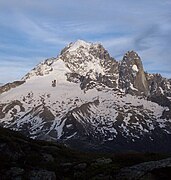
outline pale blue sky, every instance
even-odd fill
[[[138,52],[142,59],[146,71],[154,73],[161,73],[163,76],[171,78],[171,0],[145,0],[141,1],[133,0],[48,0],[0,0],[0,82],[7,82],[17,80],[23,76],[38,63],[48,57],[57,56],[64,47],[71,42],[81,39],[90,42],[98,42],[102,43],[112,56],[119,60],[121,59],[125,52],[132,49]]]

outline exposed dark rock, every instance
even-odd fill
[[[79,164],[75,166],[74,165],[74,169],[79,171],[80,170],[81,171],[86,169],[87,165],[86,163],[81,163]]]
[[[169,120],[170,118],[171,120],[171,109],[167,110],[164,110],[162,114],[161,118]]]
[[[96,160],[96,163],[99,164],[108,164],[112,163],[112,159],[108,158],[100,158]]]
[[[43,153],[43,155],[44,159],[48,162],[54,162],[54,159],[52,155],[51,154]]]
[[[29,174],[28,176],[30,180],[56,180],[56,176],[54,172],[41,169],[37,170],[32,170]]]
[[[5,174],[6,177],[10,177],[12,179],[16,179],[17,180],[22,179],[22,177],[24,173],[24,169],[16,167],[12,167],[11,169],[10,167],[10,171],[9,169]]]
[[[24,80],[24,81],[28,79],[34,75],[38,76],[42,76],[50,73],[53,69],[51,66],[55,59],[56,58],[51,58],[47,59],[41,63],[39,64],[28,73],[21,79]]]
[[[133,51],[128,51],[124,56],[119,67],[119,84],[122,89],[125,89],[126,93],[129,93],[135,95],[143,95],[147,96],[149,93],[148,83],[146,78],[141,60],[137,53]]]
[[[154,170],[156,171],[161,169],[162,168],[170,168],[171,170],[171,158],[167,158],[169,159],[166,159],[158,161],[154,161],[142,163],[134,166],[122,169],[118,176],[117,175],[116,179],[131,180],[136,180],[141,179],[139,180],[144,180],[148,178],[150,179],[148,180],[158,179],[159,177],[154,178],[153,174]],[[167,177],[168,179],[168,176]]]
[[[11,89],[21,85],[26,82],[24,81],[13,81],[15,82],[4,84],[6,85],[0,86],[0,94],[1,94],[10,90]]]
[[[146,74],[146,75],[148,82],[150,90],[150,95],[153,96],[161,96],[159,95],[171,96],[171,89],[170,91],[171,82],[167,79],[163,77],[159,74]]]
[[[153,95],[148,97],[148,99],[152,101],[153,102],[154,102],[162,106],[166,107],[170,107],[171,109],[171,102],[165,95],[161,94],[162,95]]]
[[[81,76],[79,74],[75,73],[67,73],[66,76],[67,76],[67,80],[70,82],[77,83],[81,81]]]

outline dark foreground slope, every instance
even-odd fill
[[[70,149],[64,146],[59,144],[42,141],[35,141],[24,137],[20,134],[6,129],[0,128],[0,179],[42,179],[40,180],[47,179],[104,179],[114,179],[119,178],[129,179],[129,177],[134,178],[131,173],[131,172],[135,174],[135,179],[139,178],[136,173],[145,169],[141,173],[141,177],[157,177],[161,177],[167,179],[169,175],[171,163],[171,159],[159,161],[160,159],[164,159],[169,157],[169,155],[163,154],[148,153],[144,154],[140,153],[118,154],[101,154],[77,152]],[[151,163],[138,165],[134,166],[132,171],[131,167],[126,169],[125,168],[133,165],[153,160],[157,161]],[[160,171],[155,170],[160,168]]]

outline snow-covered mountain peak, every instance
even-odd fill
[[[72,42],[68,45],[61,51],[61,55],[65,54],[66,53],[72,54],[76,53],[80,53],[80,52],[84,53],[88,53],[95,49],[99,50],[100,49],[104,49],[104,47],[99,43],[95,43],[87,42],[83,40],[78,40],[74,42]]]
[[[70,44],[62,50],[60,58],[64,61],[67,67],[74,73],[78,74],[82,76],[86,76],[88,73],[91,79],[96,79],[96,76],[100,75],[98,74],[105,75],[108,70],[111,69],[111,65],[112,63],[116,63],[113,58],[111,58],[109,54],[101,44],[89,43],[86,42],[81,40],[79,40],[75,42]]]
[[[89,49],[92,44],[93,43],[89,43],[82,40],[78,40],[75,42],[70,44],[68,50],[70,52],[74,51],[81,47],[88,49]]]
[[[24,81],[31,78],[31,77],[48,75],[51,71],[56,71],[53,65],[56,61],[61,60],[64,62],[65,66],[71,70],[71,72],[76,73],[82,76],[83,74],[84,76],[88,73],[91,77],[91,78],[95,79],[97,74],[101,74],[104,75],[105,73],[105,68],[109,68],[107,67],[108,62],[105,62],[105,66],[103,61],[108,61],[108,59],[110,59],[108,52],[106,51],[102,45],[98,44],[89,43],[82,40],[78,40],[77,42],[71,43],[62,50],[60,55],[56,58],[50,58],[40,63],[33,69],[21,79],[24,80]]]

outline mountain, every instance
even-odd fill
[[[141,59],[137,53],[133,51],[128,51],[123,57],[122,61],[116,61],[101,44],[88,43],[79,39],[78,41],[71,43],[63,49],[58,57],[47,59],[39,64],[19,81],[11,83],[0,87],[0,122],[1,126],[15,130],[20,131],[27,136],[36,139],[40,139],[52,141],[61,141],[70,146],[79,149],[95,151],[99,150],[106,151],[171,151],[171,80],[165,78],[158,74],[150,74],[144,71],[143,65]]]

